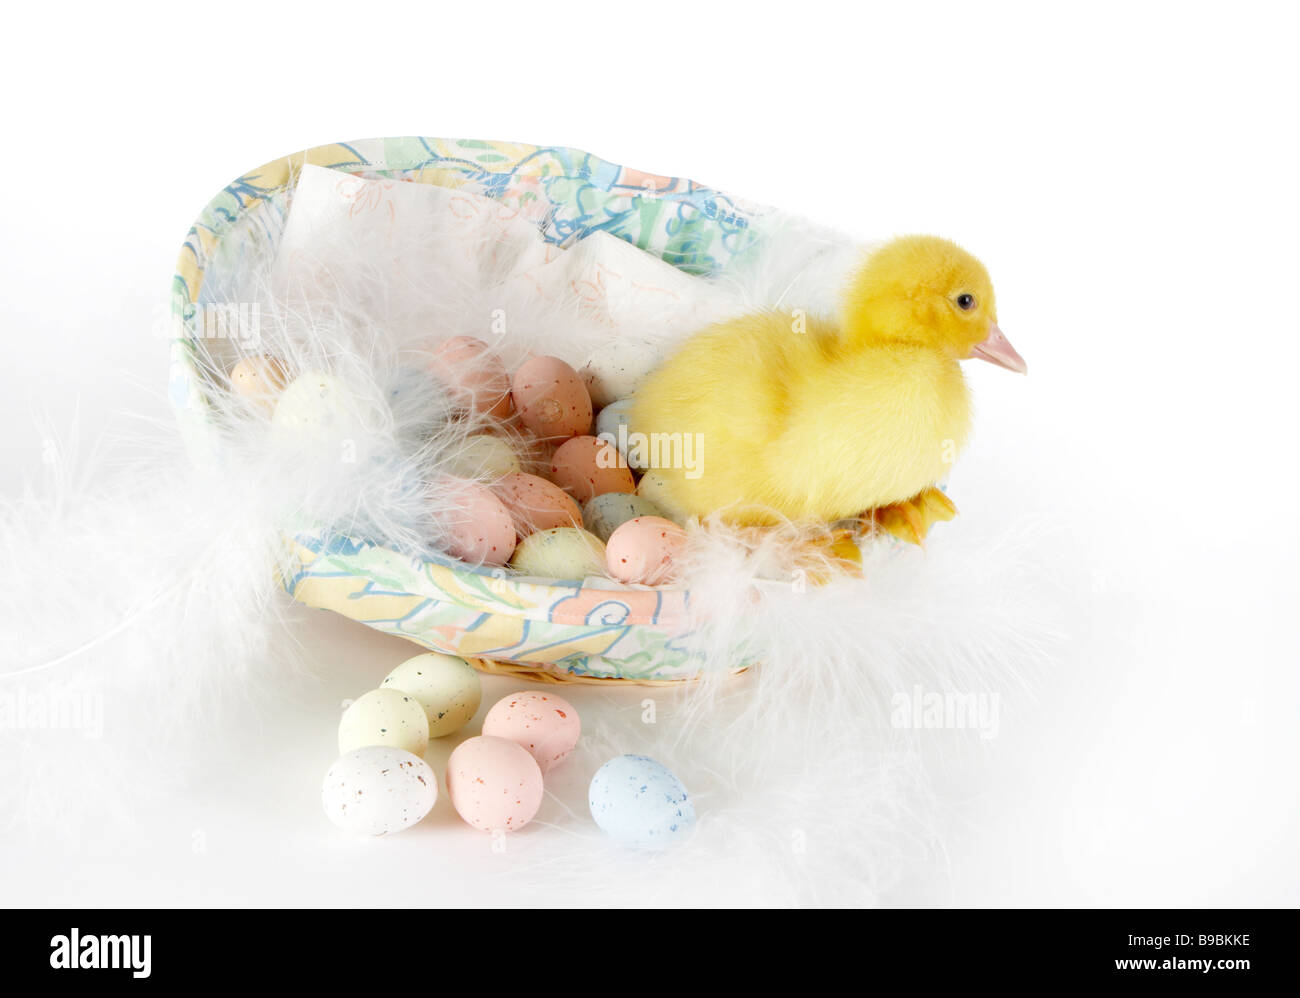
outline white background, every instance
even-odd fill
[[[1046,4],[614,4],[556,0],[549,4],[166,4],[132,13],[127,5],[20,5],[8,13],[0,75],[4,98],[0,320],[6,355],[0,367],[0,495],[36,475],[49,430],[129,435],[137,412],[165,420],[165,349],[151,333],[185,231],[209,196],[240,173],[297,148],[369,136],[421,134],[571,145],[650,172],[685,176],[870,237],[929,230],[962,241],[988,263],[997,283],[1001,325],[1031,364],[1029,378],[973,370],[980,422],[958,495],[965,514],[1051,521],[1069,635],[1036,709],[1003,716],[999,738],[943,753],[934,774],[950,820],[946,862],[909,876],[894,903],[1236,905],[1296,904],[1298,892],[1296,554],[1296,365],[1300,330],[1294,22],[1283,4],[1084,4],[1065,10]],[[300,815],[316,806],[310,772],[328,757],[332,708],[406,656],[405,646],[340,621],[304,615],[302,630],[326,678],[305,694],[289,730],[255,728],[228,762],[233,778],[161,802],[145,840],[7,847],[4,900],[11,903],[486,903],[521,899],[504,879],[439,855],[438,832],[468,841],[451,816],[363,857]],[[202,861],[190,847],[194,827],[214,843]],[[579,707],[612,694],[578,691]]]

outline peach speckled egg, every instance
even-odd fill
[[[635,482],[630,470],[616,448],[608,442],[593,436],[581,435],[565,442],[553,453],[549,476],[558,485],[580,502],[585,502],[595,496],[610,493],[632,493],[635,489]]]
[[[606,566],[610,575],[623,582],[650,585],[659,585],[670,580],[674,573],[674,562],[686,545],[686,533],[681,527],[662,517],[643,516],[629,520],[617,528],[610,536],[606,550]]]
[[[284,389],[288,381],[286,370],[280,359],[268,356],[255,356],[241,359],[230,372],[230,384],[235,393],[248,400],[269,413],[274,409],[276,396]]]
[[[510,560],[516,545],[516,531],[511,515],[500,499],[486,486],[464,479],[447,479],[437,491],[439,504],[443,507],[435,517],[443,545],[452,556],[472,564],[502,565]]]
[[[591,432],[593,409],[587,389],[576,371],[561,359],[549,356],[537,356],[529,359],[519,367],[512,380],[512,396],[521,421],[531,432],[544,439],[560,440]]]
[[[438,344],[434,349],[429,364],[430,372],[445,386],[458,403],[477,412],[503,418],[509,415],[513,409],[510,378],[501,360],[484,341],[468,336],[456,336]]]
[[[494,491],[510,513],[519,537],[524,538],[539,530],[582,525],[582,513],[577,503],[558,486],[537,476],[519,472],[507,475],[494,485]]]
[[[508,739],[522,746],[533,756],[544,774],[568,757],[577,744],[581,730],[579,715],[570,703],[552,693],[537,691],[523,691],[503,698],[490,709],[483,723],[483,734]]]
[[[471,826],[486,831],[515,831],[527,824],[537,813],[543,797],[543,776],[537,762],[526,749],[510,739],[485,735],[467,739],[452,752],[447,764],[446,781],[448,796],[459,815]]]

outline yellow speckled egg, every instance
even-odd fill
[[[342,756],[356,749],[373,746],[385,746],[399,748],[421,757],[427,748],[429,733],[428,721],[423,707],[413,696],[398,690],[381,688],[368,692],[353,702],[345,711],[340,721],[338,732],[339,751]]]
[[[521,469],[520,460],[506,440],[487,434],[480,434],[468,438],[457,446],[447,465],[448,474],[471,479],[494,480]]]
[[[275,357],[265,356],[256,356],[241,359],[230,372],[230,383],[234,392],[269,413],[274,410],[277,398],[288,382],[287,372],[282,362]]]
[[[357,432],[360,425],[359,411],[355,399],[339,379],[328,373],[317,371],[307,371],[295,378],[279,395],[272,418],[272,425],[282,431],[293,431],[310,438],[334,438]]]
[[[460,729],[473,718],[481,702],[481,681],[478,673],[464,658],[430,651],[409,659],[397,666],[383,681],[380,688],[400,691],[416,699],[426,714],[429,738],[443,737]]]
[[[520,472],[514,472],[506,476],[494,485],[494,492],[502,501],[512,516],[518,536],[523,538],[539,530],[582,525],[582,512],[575,500],[558,486],[539,477]]]
[[[643,516],[629,520],[614,530],[608,541],[606,552],[606,566],[609,574],[620,581],[655,586],[670,581],[674,573],[675,564],[686,544],[687,536],[683,528],[664,518],[656,516]]]
[[[615,446],[594,436],[582,435],[570,439],[557,448],[551,460],[550,479],[580,502],[585,502],[595,496],[610,493],[632,493],[635,489],[635,482],[630,470]]]
[[[603,575],[605,571],[605,545],[595,536],[582,529],[574,527],[564,527],[535,532],[519,543],[510,562],[512,568],[525,575],[566,580],[580,580],[590,575]]]
[[[516,372],[512,380],[512,396],[521,421],[528,430],[545,440],[561,440],[589,432],[592,427],[593,409],[588,391],[576,371],[564,361],[552,356],[536,356],[525,361]]]

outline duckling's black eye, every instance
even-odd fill
[[[976,303],[975,297],[968,293],[960,294],[956,299],[956,303],[961,310],[969,310],[975,307]]]

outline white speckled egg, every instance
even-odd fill
[[[498,437],[486,434],[480,434],[468,438],[456,448],[454,454],[447,463],[446,469],[449,474],[461,478],[491,481],[514,472],[519,472],[521,467],[519,459],[508,443]]]
[[[278,429],[295,431],[313,436],[342,436],[355,431],[359,424],[358,410],[354,399],[339,379],[327,373],[309,370],[293,380],[278,396],[271,422]]]
[[[635,518],[645,516],[664,516],[659,507],[648,499],[638,495],[621,493],[608,493],[591,498],[583,507],[583,524],[588,531],[607,543],[615,530],[623,524]]]
[[[380,689],[396,690],[415,698],[425,711],[429,738],[441,737],[457,731],[472,719],[481,702],[481,682],[478,672],[463,659],[452,655],[430,652],[413,657],[400,664],[383,680]]]
[[[359,748],[371,746],[387,746],[403,749],[421,757],[427,748],[429,733],[428,723],[423,706],[412,696],[396,689],[375,689],[361,696],[346,709],[340,721],[338,732],[339,752],[345,754]]]
[[[651,470],[643,476],[637,486],[636,494],[658,506],[666,518],[673,519],[676,514],[672,501],[667,480],[661,471]]]
[[[510,739],[525,748],[537,762],[543,774],[566,759],[576,746],[582,730],[577,710],[567,701],[553,693],[537,691],[523,691],[503,698],[490,709],[483,723],[483,734]]]
[[[359,834],[380,835],[404,830],[421,820],[434,806],[439,792],[434,772],[424,760],[402,749],[382,746],[371,746],[357,749],[345,754],[329,768],[322,786],[322,805],[329,820],[342,829]]]
[[[515,831],[527,824],[536,815],[543,797],[543,780],[541,770],[531,754],[514,741],[492,736],[479,736],[465,740],[452,752],[448,762],[446,777],[448,796],[457,812],[469,825],[487,831]]]
[[[647,341],[632,339],[619,339],[605,344],[592,353],[580,372],[594,405],[599,408],[632,395],[649,374],[661,363],[662,353],[659,347]]]
[[[623,755],[610,760],[597,771],[589,786],[589,805],[594,820],[603,831],[624,844],[646,848],[663,848],[684,837],[695,822],[694,806],[683,785],[671,771],[653,759],[637,755]]]
[[[580,580],[590,575],[603,575],[605,571],[605,545],[600,539],[582,529],[574,527],[561,527],[533,533],[518,543],[509,567],[525,575],[564,580]]]

